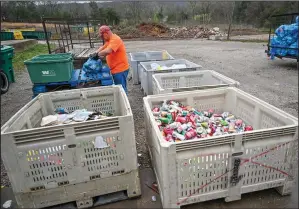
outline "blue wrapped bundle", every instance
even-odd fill
[[[289,50],[289,54],[293,56],[298,56],[298,49],[299,51],[298,46],[298,41],[297,41],[292,44],[290,46],[291,49]]]
[[[271,59],[274,59],[275,56],[288,56],[286,55],[294,56],[298,56],[298,31],[299,17],[296,17],[296,23],[295,23],[288,25],[282,25],[275,30],[275,36],[270,40],[270,44],[271,46],[270,51]]]
[[[102,63],[100,59],[99,60],[95,60],[95,59],[90,58],[83,64],[83,68],[82,70],[88,74],[96,74],[100,72],[101,72],[102,67]]]
[[[110,73],[105,72],[101,72],[99,75],[99,77],[101,80],[104,79],[112,79],[112,75],[111,77]]]
[[[105,72],[110,73],[110,69],[107,65],[103,65],[102,70],[102,72]]]

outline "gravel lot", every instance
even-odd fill
[[[204,69],[214,70],[240,82],[240,89],[245,91],[297,117],[298,113],[298,71],[296,61],[292,60],[281,60],[277,59],[273,60],[269,60],[264,52],[265,48],[263,44],[257,43],[227,42],[222,42],[202,40],[171,40],[169,41],[134,41],[126,42],[128,52],[159,50],[166,50],[176,58],[184,58],[196,63],[202,65]],[[1,96],[1,126],[14,114],[22,107],[31,100],[32,94],[32,85],[27,72],[16,72],[16,83],[12,84],[8,93]],[[143,94],[140,89],[140,85],[132,85],[132,79],[129,83],[129,98],[134,115],[136,137],[138,153],[143,155],[138,158],[141,168],[147,167],[151,167],[148,151],[146,147],[142,98]],[[3,165],[1,162],[1,185],[9,186],[9,182]]]

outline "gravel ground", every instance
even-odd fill
[[[184,58],[202,65],[204,69],[210,70],[214,70],[235,80],[239,81],[241,85],[239,88],[297,117],[298,115],[298,71],[296,61],[292,60],[281,60],[277,59],[273,60],[269,60],[264,52],[265,48],[262,44],[256,43],[226,42],[222,42],[202,40],[170,40],[168,41],[136,41],[126,42],[128,52],[159,50],[166,50],[176,58]],[[12,84],[8,93],[1,96],[1,126],[14,114],[22,107],[31,100],[32,94],[32,84],[26,71],[16,73],[16,83]],[[129,94],[129,98],[134,116],[137,148],[137,152],[143,155],[137,159],[140,164],[140,168],[151,167],[148,151],[146,145],[142,99],[143,95],[139,85],[132,85],[132,80],[128,82]],[[3,165],[1,161],[1,185],[9,186],[9,182]]]

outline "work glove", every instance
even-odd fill
[[[100,57],[99,57],[97,52],[91,54],[90,53],[89,58],[96,60],[100,59]]]

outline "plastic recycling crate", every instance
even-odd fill
[[[154,61],[165,60],[174,59],[168,52],[164,50],[165,51],[151,51],[141,52],[129,53],[130,57],[129,62],[130,62],[130,66],[133,74],[133,84],[140,84],[141,81],[140,62],[150,61]]]
[[[282,195],[291,194],[291,189],[295,182],[295,175],[297,166],[298,126],[298,119],[287,113],[265,102],[234,87],[221,88],[155,95],[144,97],[144,104],[146,132],[150,154],[158,183],[162,203],[164,208],[177,208],[181,206],[225,197],[225,201],[232,201],[241,199],[241,194],[272,188],[276,188]],[[178,142],[168,142],[164,140],[151,112],[152,108],[156,105],[160,105],[165,100],[174,100],[179,101],[184,105],[190,105],[202,110],[212,108],[219,112],[228,111],[243,119],[245,123],[253,125],[254,131],[212,137],[203,139],[189,140]]]
[[[77,201],[78,208],[89,207],[93,205],[92,197],[125,190],[128,198],[141,195],[136,152],[133,115],[127,96],[120,85],[115,86],[89,88],[52,92],[39,95],[28,103],[20,110],[6,123],[1,128],[1,156],[6,169],[18,204],[20,208],[41,208],[73,201]],[[88,110],[96,110],[115,115],[104,119],[44,127],[39,127],[43,116],[54,114],[54,110],[59,107],[63,107],[71,111],[84,108]],[[103,137],[104,148],[95,148],[94,143],[96,137]]]
[[[225,76],[214,71],[208,70],[204,70],[200,71],[187,72],[167,73],[159,73],[153,75],[153,94],[160,94],[176,92],[187,91],[214,88],[220,87],[229,86],[239,87],[239,82],[233,80]]]
[[[73,69],[74,69],[73,63],[73,59],[70,53],[62,54],[64,53],[60,54],[56,54],[40,55],[36,56],[29,60],[23,61],[26,66],[30,76],[32,83],[41,83],[60,82],[69,81],[71,78]]]
[[[141,67],[141,87],[143,90],[145,95],[152,95],[153,93],[153,78],[152,76],[157,73],[181,72],[202,70],[202,66],[189,61],[184,59],[175,59],[173,60],[158,61],[146,62],[142,62],[140,63]],[[155,63],[161,66],[165,66],[169,68],[168,69],[160,70],[152,70],[151,64],[152,64]],[[187,66],[183,68],[181,67],[171,67],[174,65],[179,65],[183,64]]]

